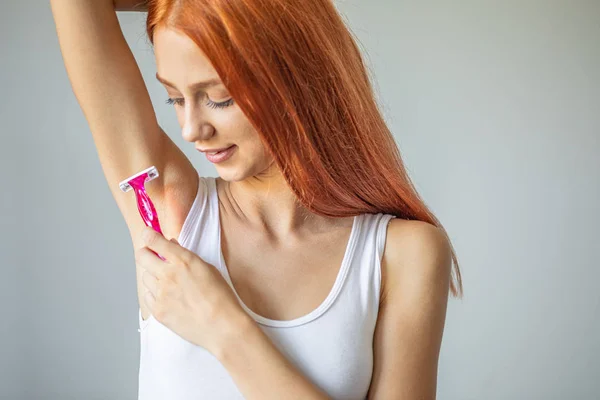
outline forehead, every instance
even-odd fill
[[[179,31],[168,27],[160,27],[155,30],[154,35],[154,51],[156,59],[157,69],[158,74],[172,82],[176,81],[185,82],[218,77],[214,68],[206,56],[196,44],[195,42],[186,35]]]

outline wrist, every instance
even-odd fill
[[[245,346],[247,343],[255,338],[257,334],[262,334],[262,332],[255,321],[245,312],[242,313],[231,319],[230,319],[226,329],[220,334],[212,352],[215,357],[222,363],[226,362],[226,360],[231,359],[232,355],[240,350],[240,347]]]

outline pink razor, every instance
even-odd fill
[[[145,189],[145,183],[153,180],[159,176],[157,169],[153,166],[152,166],[120,182],[119,187],[123,192],[127,192],[133,189],[136,196],[138,209],[140,215],[147,226],[162,234],[156,210],[152,202]],[[164,258],[159,255],[161,259],[165,260]]]

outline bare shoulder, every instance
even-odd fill
[[[368,396],[368,400],[395,398],[402,392],[402,398],[421,399],[434,399],[437,385],[437,368],[445,320],[450,281],[452,253],[450,245],[443,230],[424,222],[393,219],[388,226],[386,243],[381,265],[382,275],[382,293],[374,338],[374,362],[373,375]]]
[[[443,230],[431,224],[420,221],[410,221],[402,219],[392,219],[388,227],[385,248],[381,265],[384,279],[382,291],[385,298],[390,292],[402,286],[413,287],[417,285],[423,290],[428,290],[422,286],[448,286],[450,282],[452,259],[451,246]]]

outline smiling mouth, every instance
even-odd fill
[[[228,150],[235,145],[232,145],[226,148],[216,149],[207,149],[195,148],[199,151],[208,154],[217,154],[224,151]]]

